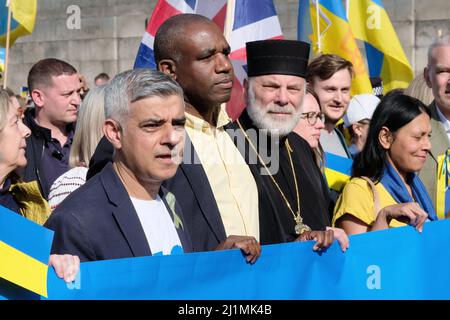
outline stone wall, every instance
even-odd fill
[[[9,73],[9,86],[15,90],[26,84],[27,73],[32,65],[41,58],[54,57],[67,60],[86,76],[91,85],[97,73],[106,72],[112,75],[124,70],[132,68],[135,56],[145,28],[145,21],[150,15],[157,1],[155,0],[38,0],[38,14],[34,34],[30,36],[20,38],[12,48]],[[383,0],[384,6],[389,14],[408,58],[416,73],[420,73],[426,63],[426,48],[438,34],[450,32],[450,2],[446,0]],[[285,37],[289,39],[296,39],[298,0],[274,0]],[[80,9],[80,29],[68,29],[67,22],[72,13],[67,14],[67,9],[72,5],[77,5]]]

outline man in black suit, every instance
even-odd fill
[[[264,188],[255,181],[249,168],[227,131],[227,127],[231,122],[221,105],[230,99],[233,77],[233,69],[229,58],[230,48],[221,31],[212,21],[202,16],[193,14],[180,14],[167,19],[161,26],[156,35],[154,45],[157,68],[177,81],[183,89],[186,106],[187,132],[183,160],[175,176],[162,184],[175,195],[183,211],[193,244],[194,251],[209,251],[218,248],[241,248],[260,240],[260,216],[275,215],[271,207],[265,205],[268,195]],[[98,170],[97,164],[102,164],[109,153],[106,140],[102,140],[94,155],[91,169],[87,176],[92,176],[94,170]],[[274,230],[274,234],[269,241],[261,241],[264,244],[284,242],[281,230]],[[329,245],[324,232],[320,231],[318,237],[318,248]],[[98,155],[103,150],[104,156]]]

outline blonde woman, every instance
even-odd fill
[[[27,162],[25,155],[26,139],[30,134],[30,130],[22,121],[22,112],[15,96],[6,90],[0,89],[0,205],[9,209],[41,225],[46,221],[50,213],[50,209],[46,200],[42,198],[38,185],[36,181],[28,182],[21,182],[14,170],[25,166]],[[74,280],[75,276],[79,269],[79,261],[78,257],[70,255],[51,255],[49,265],[53,266],[58,276],[69,282]]]
[[[103,123],[105,119],[104,110],[104,96],[105,86],[101,86],[90,89],[79,108],[76,128],[70,152],[69,161],[69,166],[71,169],[55,180],[50,190],[49,197],[49,203],[52,209],[56,208],[67,196],[86,182],[86,176],[88,169],[90,160],[103,134],[102,129]]]

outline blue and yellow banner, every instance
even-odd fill
[[[450,219],[426,223],[422,234],[409,226],[351,236],[349,249],[343,254],[336,242],[325,252],[319,254],[312,251],[313,242],[293,243],[263,246],[261,258],[253,265],[247,264],[240,251],[234,250],[167,256],[159,256],[81,263],[81,270],[75,282],[67,284],[56,276],[53,270],[49,268],[48,299],[153,299],[157,300],[228,299],[251,300],[269,299],[450,299],[450,271],[447,267],[450,263],[450,252],[437,244],[450,243]],[[41,298],[25,292],[20,293],[17,289],[0,283],[0,295],[4,298]]]
[[[13,45],[17,38],[23,36],[31,34],[34,28],[37,10],[37,4],[36,0],[9,0],[12,16],[10,30],[10,47]],[[0,0],[0,47],[6,47],[6,37],[8,17],[8,7],[6,7],[7,0]]]
[[[309,39],[315,54],[321,53],[330,54],[336,54],[353,63],[355,75],[352,84],[351,91],[353,95],[364,93],[372,93],[372,88],[363,58],[357,45],[348,21],[346,17],[344,8],[341,1],[333,0],[299,0],[298,33],[298,39],[304,41]],[[320,40],[318,35],[316,1],[318,1]],[[320,41],[320,51],[319,48],[319,39]]]
[[[336,191],[341,192],[345,185],[350,179],[351,175],[351,171],[353,163],[352,159],[342,157],[331,153],[325,152],[324,159],[325,157],[325,174],[328,184],[330,188]]]
[[[387,92],[396,88],[406,88],[413,78],[413,72],[410,64],[406,56],[393,26],[381,0],[350,0],[349,22],[354,35],[359,40],[365,41],[367,58],[370,74],[372,76],[378,76],[382,78],[384,91]]]
[[[47,274],[50,251],[53,238],[53,232],[9,210],[4,207],[0,206],[0,277],[43,296],[47,296]]]

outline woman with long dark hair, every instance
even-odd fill
[[[384,98],[374,112],[370,126],[367,141],[363,149],[354,161],[352,171],[352,179],[346,186],[336,205],[332,224],[344,229],[348,234],[352,234],[385,229],[409,224],[421,231],[426,220],[436,220],[436,214],[429,196],[424,186],[416,174],[423,166],[431,148],[429,137],[431,132],[430,115],[428,109],[421,101],[398,92],[393,92]]]

